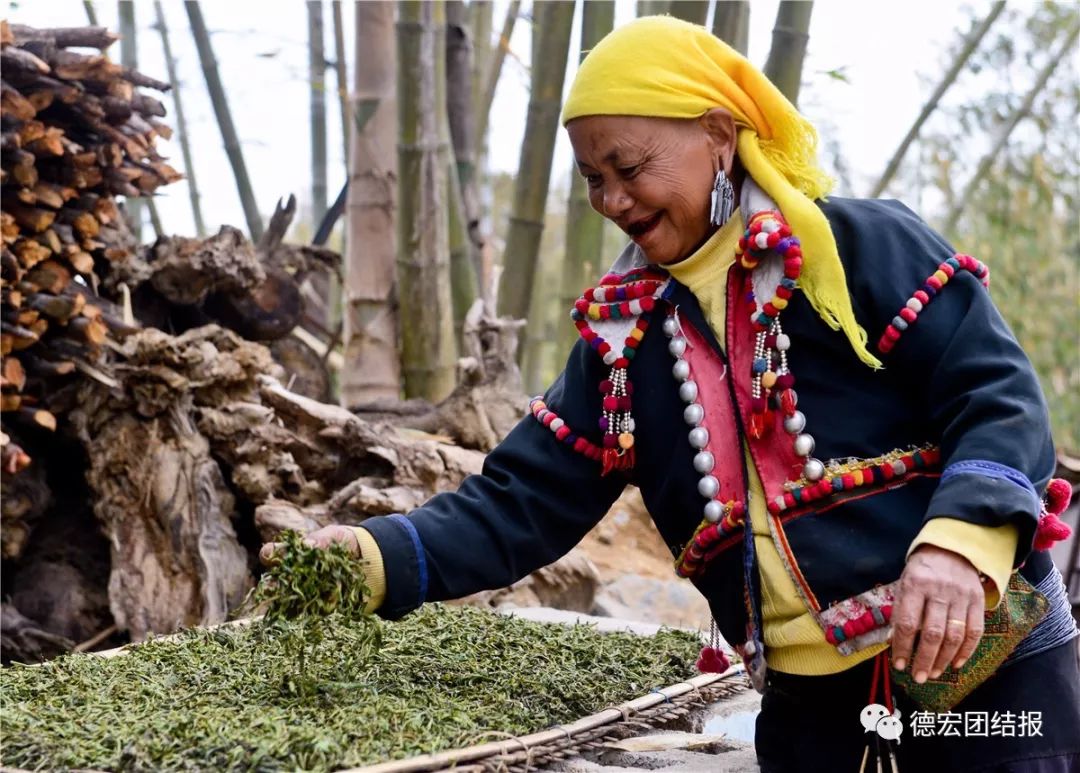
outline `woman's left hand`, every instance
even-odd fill
[[[894,667],[901,671],[911,661],[915,682],[920,683],[940,675],[948,664],[958,669],[971,655],[982,636],[984,625],[985,593],[977,570],[967,559],[956,553],[924,543],[916,548],[909,557],[899,583],[898,596],[891,618],[893,630],[892,645]],[[918,649],[912,662],[912,652],[917,632],[919,636]]]

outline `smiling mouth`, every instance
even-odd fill
[[[659,222],[662,216],[662,212],[659,212],[650,217],[631,224],[627,227],[626,232],[633,238],[639,238],[652,231]]]

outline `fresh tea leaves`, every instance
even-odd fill
[[[380,634],[378,624],[364,609],[370,595],[359,560],[342,545],[335,543],[325,549],[305,544],[303,535],[288,530],[280,536],[283,546],[277,560],[265,573],[243,607],[246,614],[260,610],[264,615],[257,624],[257,634],[263,634],[264,646],[277,646],[294,662],[293,670],[282,675],[280,687],[286,694],[313,695],[319,688],[317,677],[309,672],[308,663],[317,658],[317,651],[324,640],[331,615],[339,619],[339,624],[347,623],[357,625],[357,634],[366,633],[366,638],[356,652],[370,652],[378,647]],[[283,622],[296,620],[296,625],[282,625]]]
[[[275,639],[301,633],[304,622],[279,618],[271,627],[239,626],[186,632],[174,640],[150,641],[119,657],[67,656],[40,667],[13,666],[0,670],[1,765],[40,769],[87,768],[102,770],[332,770],[490,741],[490,731],[520,735],[564,723],[690,676],[700,643],[692,633],[668,632],[645,638],[627,634],[601,634],[590,628],[538,624],[473,608],[430,605],[396,623],[381,623],[382,644],[373,647],[373,624],[334,613],[324,619],[323,642],[308,658],[307,673],[316,689],[310,693],[280,689],[295,672],[293,656]]]
[[[336,543],[324,549],[305,544],[303,536],[294,531],[287,531],[280,535],[284,548],[278,561],[265,572],[259,584],[252,593],[251,602],[264,608],[265,621],[272,623],[282,619],[311,618],[322,618],[335,613],[349,619],[358,619],[363,616],[364,606],[370,594],[360,563],[344,546]]]

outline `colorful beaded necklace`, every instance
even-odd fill
[[[570,313],[580,335],[611,369],[608,378],[601,381],[599,388],[602,394],[602,410],[598,423],[603,435],[601,456],[602,476],[614,470],[629,470],[635,465],[634,423],[631,413],[633,386],[628,376],[627,370],[646,331],[657,300],[666,285],[666,276],[647,267],[622,274],[609,274],[602,278],[599,286],[587,289]],[[590,326],[590,321],[634,320],[620,351]]]
[[[803,476],[810,481],[819,481],[824,474],[824,464],[812,456],[815,446],[814,438],[805,432],[806,418],[797,408],[797,395],[794,389],[795,379],[788,366],[787,355],[791,341],[783,331],[779,315],[786,307],[796,287],[802,266],[801,245],[778,210],[762,210],[750,217],[744,236],[738,242],[736,257],[742,267],[752,272],[765,270],[761,262],[775,253],[782,262],[782,275],[778,276],[771,300],[759,304],[750,289],[750,300],[756,305],[752,323],[756,332],[751,377],[751,413],[748,432],[755,439],[761,439],[773,425],[770,403],[782,410],[784,430],[793,436],[796,454],[804,459]]]

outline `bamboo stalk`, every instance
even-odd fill
[[[165,15],[160,0],[155,0],[154,4],[157,24],[161,38],[168,76],[174,103],[177,139],[180,145],[196,232],[199,238],[206,237],[206,229],[201,210],[200,200],[190,143],[187,123],[180,91],[180,84],[176,70],[176,62],[173,55]]]
[[[465,317],[478,295],[478,281],[477,260],[474,260],[472,244],[469,238],[467,218],[460,184],[457,176],[459,169],[452,162],[447,170],[446,179],[448,210],[448,243],[450,266],[451,291],[455,336],[460,345]]]
[[[1066,34],[1064,43],[1057,53],[1050,58],[1037,77],[1035,83],[1027,93],[1021,105],[1013,111],[1001,128],[992,147],[982,158],[975,172],[956,201],[950,209],[944,221],[950,225],[956,221],[970,200],[979,184],[990,168],[994,161],[998,159],[1010,135],[1019,123],[1029,112],[1035,100],[1045,87],[1055,69],[1073,50],[1080,36],[1080,20],[1076,20]]]
[[[535,213],[523,212],[524,216],[515,221],[511,216],[511,235],[516,227],[520,237],[514,250],[529,249],[528,239],[535,236],[532,258],[532,266],[526,269],[530,283],[525,317],[528,321],[518,355],[522,365],[522,375],[527,391],[541,390],[550,355],[557,346],[554,308],[560,294],[558,283],[550,290],[541,283],[551,269],[551,261],[558,259],[552,254],[541,255],[546,195],[546,188],[542,198],[538,201]],[[540,58],[533,58],[533,74],[552,55],[566,61],[566,52],[551,54],[543,37],[549,35],[554,7],[549,5],[534,26],[534,51],[538,52]],[[543,92],[561,94],[561,81],[556,85],[545,86]],[[549,180],[550,156],[544,162],[544,178]],[[514,270],[506,263],[507,270],[502,279],[508,280]],[[508,236],[508,254],[511,243]]]
[[[744,56],[747,56],[748,44],[750,9],[750,4],[748,0],[717,0],[714,10],[712,33]]]
[[[772,43],[763,73],[793,104],[797,104],[801,81],[802,72],[809,35],[809,27],[813,5],[812,0],[782,0],[779,5],[773,31]]]
[[[494,4],[492,0],[470,0],[467,7],[468,20],[473,47],[471,83],[473,121],[474,171],[468,195],[472,197],[472,210],[469,215],[473,240],[478,246],[474,253],[478,282],[482,296],[486,296],[487,279],[484,272],[484,255],[490,253],[490,249],[480,227],[485,215],[480,191],[487,187],[486,162],[486,144],[483,138],[477,135],[476,126],[479,119],[481,102],[484,97],[485,79],[493,57],[493,44]],[[489,307],[490,314],[495,310]]]
[[[445,48],[446,64],[445,99],[448,135],[440,140],[450,142],[452,147],[451,162],[447,170],[448,234],[452,301],[455,336],[460,345],[465,316],[478,296],[478,251],[475,255],[468,228],[470,219],[466,202],[466,188],[471,184],[474,166],[474,150],[471,81],[471,49],[464,2],[460,0],[446,0]]]
[[[475,219],[476,201],[474,185],[475,151],[472,89],[472,49],[464,0],[448,0],[446,4],[446,107],[448,119],[449,139],[452,144],[452,163],[448,171],[449,239],[452,291],[455,330],[459,343],[465,316],[478,295],[479,259],[479,246],[470,240],[469,225]]]
[[[449,394],[455,383],[456,348],[453,328],[446,196],[450,151],[445,99],[445,5],[443,1],[402,0],[399,4],[398,43],[401,57],[398,72],[399,115],[399,168],[398,281],[401,307],[410,314],[410,324],[401,326],[402,372],[406,397],[423,397],[437,403]]]
[[[356,3],[355,33],[354,108],[349,112],[358,116],[351,133],[345,275],[343,367],[340,378],[342,403],[347,406],[385,398],[396,399],[400,393],[400,362],[398,350],[397,315],[394,293],[396,274],[397,101],[396,80],[397,56],[393,1]]]
[[[350,127],[348,117],[347,56],[344,39],[343,13],[340,0],[332,0],[332,32],[335,46],[334,67],[342,134],[343,159],[346,175],[346,187],[349,162]],[[341,335],[343,331],[344,295],[343,276],[340,272],[329,275],[327,297],[328,306],[327,313],[328,319],[337,331],[331,348],[336,348],[341,341]],[[345,198],[340,194],[319,222],[326,222],[328,217],[332,217],[330,229],[340,216]]]
[[[636,11],[637,16],[640,17],[665,14],[669,12],[670,0],[637,0]]]
[[[447,20],[446,38],[447,110],[455,161],[458,172],[457,176],[463,189],[470,184],[473,176],[475,160],[474,117],[472,110],[472,47],[469,37],[469,30],[466,20],[466,10],[464,0],[447,0],[446,8]]]
[[[327,209],[327,173],[325,79],[326,64],[324,53],[322,0],[309,0],[306,4],[308,17],[308,48],[310,115],[312,190],[312,208],[313,222],[317,223],[321,221]]]
[[[475,46],[468,11],[463,0],[454,0],[447,5],[448,18],[447,33],[447,108],[453,149],[455,173],[454,178],[458,184],[462,210],[461,217],[467,241],[466,245],[475,278],[469,283],[479,287],[481,268],[480,254],[485,242],[480,230],[480,207],[476,169],[477,163],[474,102],[475,98],[473,85]]]
[[[870,193],[871,198],[878,198],[895,175],[904,156],[925,122],[936,108],[943,95],[953,83],[993,24],[1004,9],[1006,3],[1002,0],[993,5],[989,14],[968,33],[961,50],[939,83],[889,161],[885,170]]]
[[[185,6],[207,87],[218,123],[225,149],[231,165],[251,238],[256,241],[261,237],[264,229],[244,160],[242,150],[232,118],[209,36],[198,0],[185,0]]]
[[[493,101],[495,92],[505,58],[510,46],[510,41],[515,23],[520,12],[521,0],[511,0],[508,6],[506,15],[498,43],[492,56],[483,91],[478,106],[475,123],[476,131],[477,155],[483,156],[486,143],[489,116]]]
[[[530,97],[517,177],[515,182],[513,206],[503,263],[505,270],[501,278],[499,293],[500,313],[517,318],[529,318],[529,307],[538,260],[546,200],[549,187],[550,170],[556,135],[574,8],[572,2],[545,2],[535,7],[539,32],[539,40],[533,56]]]
[[[138,67],[135,13],[135,3],[131,0],[118,0],[117,6],[118,10],[121,54],[121,65],[133,71]],[[143,243],[143,217],[144,203],[137,197],[126,197],[126,206],[130,228],[138,244]]]
[[[347,73],[347,55],[344,38],[344,30],[341,0],[332,0],[333,29],[335,48],[335,70],[342,127],[343,147],[343,158],[347,171],[348,167],[350,137],[351,132],[348,112],[349,92]]]
[[[154,198],[147,198],[145,201],[153,230],[157,239],[164,235],[164,230]]]
[[[583,290],[594,277],[590,276],[604,258],[602,254],[603,246],[604,218],[590,206],[586,184],[575,164],[570,165],[570,189],[567,207],[565,242],[559,299],[559,309],[568,312]],[[580,60],[614,27],[614,0],[590,0],[583,5]],[[558,360],[564,359],[579,337],[576,328],[564,320],[556,332],[559,347]]]
[[[493,11],[494,3],[490,0],[470,0],[467,7],[467,14],[472,43],[472,76],[471,90],[473,101],[473,109],[474,127],[479,115],[481,102],[484,91],[485,75],[488,71],[492,54]]]
[[[92,0],[83,0],[83,4],[90,26],[99,26],[95,7]]]
[[[667,12],[673,16],[698,25],[704,25],[707,19],[709,7],[709,0],[671,0]]]

